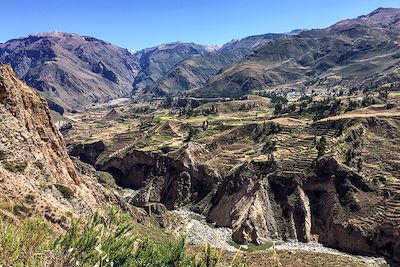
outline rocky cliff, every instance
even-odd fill
[[[65,228],[69,215],[80,215],[90,213],[96,210],[101,210],[107,205],[118,202],[118,197],[116,193],[101,186],[93,175],[83,175],[77,172],[67,153],[62,137],[56,128],[52,123],[49,110],[45,100],[39,94],[17,79],[10,66],[0,65],[0,204],[0,211],[3,216],[17,220],[21,217],[37,214],[41,214],[49,221]]]

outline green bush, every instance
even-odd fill
[[[7,157],[7,153],[5,151],[1,150],[0,151],[0,161],[5,160]]]
[[[96,174],[96,177],[99,183],[107,187],[116,188],[117,188],[117,186],[114,179],[109,173],[103,172],[98,171]]]
[[[325,136],[322,136],[319,141],[317,145],[316,144],[316,148],[318,152],[318,157],[322,157],[326,152],[327,148],[327,140]]]
[[[9,160],[3,160],[3,162],[2,162],[5,169],[11,172],[16,173],[20,173],[24,172],[27,166],[27,163],[25,162],[16,163],[8,161]]]
[[[36,160],[33,164],[40,170],[44,170],[44,163],[40,160]]]
[[[69,199],[73,198],[74,196],[74,192],[69,188],[63,185],[59,184],[54,184],[54,185],[57,189],[63,196],[64,198]]]

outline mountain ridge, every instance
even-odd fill
[[[243,60],[230,66],[221,73],[213,77],[203,88],[196,91],[193,95],[205,97],[239,97],[256,91],[260,92],[274,90],[285,92],[296,91],[300,93],[309,93],[314,90],[333,91],[365,90],[381,86],[388,86],[397,80],[398,76],[396,55],[400,52],[397,47],[400,9],[379,9],[360,19],[345,20],[337,23],[325,29],[316,29],[303,32],[296,36],[290,36],[259,47]],[[379,22],[383,16],[385,23]]]

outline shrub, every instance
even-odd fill
[[[29,216],[31,213],[31,208],[28,207],[23,204],[17,204],[13,206],[12,211],[14,215],[25,217],[25,216]]]
[[[198,130],[190,126],[189,127],[189,131],[188,135],[184,141],[185,142],[187,142],[191,141],[193,137],[197,134]]]
[[[66,257],[66,262],[79,262],[83,266],[188,266],[216,266],[214,265],[206,265],[209,258],[197,257],[194,255],[187,255],[185,252],[185,239],[181,238],[177,240],[166,242],[160,246],[147,239],[143,240],[137,239],[134,234],[134,229],[132,225],[129,221],[130,217],[115,207],[104,219],[97,212],[82,228],[81,221],[74,221],[71,228],[67,233],[56,240],[53,247],[57,251],[62,252]]]
[[[1,150],[0,151],[0,161],[5,160],[7,157],[7,153],[5,151]]]
[[[322,136],[319,141],[317,145],[316,146],[318,153],[318,157],[319,157],[323,156],[326,152],[327,148],[327,139],[323,136]]]
[[[138,239],[135,235],[135,229],[130,222],[131,217],[117,208],[113,208],[106,216],[102,217],[97,213],[90,217],[86,223],[78,220],[73,220],[71,227],[66,233],[56,237],[43,220],[37,219],[28,219],[18,224],[6,221],[0,220],[0,266],[122,266],[137,266],[156,267],[161,266],[192,267],[214,267],[220,259],[222,250],[220,254],[208,244],[202,253],[194,254],[188,254],[186,251],[185,238],[180,238],[176,240],[167,241],[162,244],[156,244],[149,240]]]
[[[3,165],[5,169],[11,172],[16,173],[20,173],[24,172],[27,166],[27,164],[26,162],[16,163],[11,162],[7,160],[3,160]]]
[[[114,179],[109,173],[103,172],[98,171],[96,177],[99,183],[107,187],[116,188],[117,186]]]
[[[54,185],[57,189],[62,195],[63,197],[67,199],[72,199],[70,198],[74,197],[74,192],[69,188],[63,185],[59,184],[54,184]]]
[[[29,193],[29,195],[28,193],[25,197],[25,202],[29,204],[33,204],[35,200],[35,196],[34,195]]]

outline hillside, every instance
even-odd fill
[[[342,21],[326,29],[306,31],[298,35],[280,39],[257,48],[252,54],[241,61],[229,67],[211,79],[204,88],[197,90],[193,95],[205,97],[238,97],[254,92],[272,91],[306,93],[319,92],[326,94],[361,90],[366,91],[374,90],[378,88],[390,88],[398,86],[399,72],[399,32],[400,9],[378,9],[370,14],[355,19]]]
[[[99,103],[120,97],[133,95],[138,96],[149,93],[158,96],[168,93],[176,93],[201,87],[214,75],[224,68],[248,55],[252,49],[260,45],[284,36],[296,34],[300,31],[294,31],[287,34],[267,34],[247,37],[239,40],[234,40],[220,47],[178,42],[165,44],[135,52],[131,52],[101,40],[91,37],[59,32],[43,33],[22,38],[10,40],[0,45],[0,62],[10,64],[18,77],[37,90],[47,99],[50,108],[60,113],[67,111],[72,111],[94,103]]]
[[[0,65],[0,117],[2,122],[0,126],[0,217],[9,219],[16,222],[23,218],[42,215],[48,222],[66,228],[70,219],[68,214],[75,216],[81,216],[90,214],[97,210],[102,212],[109,204],[118,203],[118,194],[114,190],[105,188],[97,182],[97,177],[94,170],[83,175],[77,171],[74,164],[68,155],[61,135],[51,121],[50,113],[45,100],[36,92],[17,79],[11,68],[5,65]],[[108,199],[108,204],[103,200]]]
[[[165,44],[134,52],[91,37],[57,32],[38,34],[0,44],[0,61],[13,65],[0,64],[0,266],[146,266],[305,266],[400,266],[400,9],[380,8],[367,15],[341,21],[324,29],[296,30],[289,33],[255,35],[232,41],[220,47],[178,42]]]

